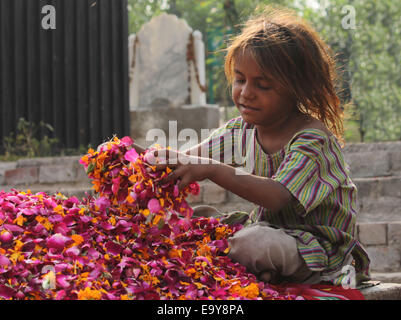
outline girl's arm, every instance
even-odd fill
[[[262,177],[237,171],[235,168],[212,159],[191,156],[170,150],[162,154],[167,156],[167,163],[157,165],[157,170],[164,170],[167,166],[174,169],[172,173],[160,183],[180,179],[179,188],[183,189],[190,183],[194,181],[200,181],[208,179],[225,189],[249,201],[268,209],[272,212],[277,212],[288,204],[292,199],[292,195],[284,186],[270,178]],[[159,154],[156,150],[155,157]]]
[[[272,179],[255,175],[244,173],[239,174],[236,169],[228,165],[221,163],[210,164],[209,175],[208,179],[212,181],[227,190],[251,202],[268,209],[274,213],[279,211],[291,202],[292,198],[292,194],[280,183]]]

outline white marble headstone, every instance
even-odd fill
[[[174,15],[167,14],[163,13],[144,25],[134,37],[138,37],[138,43],[136,47],[135,58],[135,67],[131,73],[133,90],[130,92],[135,96],[131,100],[131,108],[137,109],[140,108],[165,107],[165,106],[176,107],[190,103],[189,99],[188,82],[188,65],[186,57],[189,36],[193,31],[188,25],[186,21],[178,18]],[[133,55],[131,52],[131,59]]]

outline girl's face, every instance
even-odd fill
[[[232,86],[232,98],[245,122],[256,125],[263,126],[271,126],[275,124],[281,123],[296,109],[296,105],[295,101],[282,86],[272,79],[267,77],[262,71],[254,59],[250,54],[245,53],[237,57],[234,64],[234,80]]]

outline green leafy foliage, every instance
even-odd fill
[[[29,122],[23,118],[20,118],[17,124],[16,133],[12,132],[9,136],[5,137],[3,141],[3,145],[5,152],[4,159],[15,159],[21,157],[27,157],[50,156],[58,143],[58,138],[50,138],[46,133],[41,140],[37,138],[38,131],[41,130],[53,132],[53,127],[50,125],[42,122],[38,125]]]
[[[59,146],[59,141],[57,138],[51,137],[54,130],[52,126],[42,121],[37,125],[28,121],[24,118],[20,118],[17,124],[16,131],[7,136],[3,140],[3,154],[0,154],[0,161],[14,161],[20,158],[27,158],[72,155],[79,155],[87,153],[85,152],[92,146],[81,146],[77,149],[61,149]],[[42,132],[41,138],[39,138],[39,132]]]
[[[223,69],[224,53],[229,38],[240,30],[240,25],[247,20],[250,15],[261,10],[268,4],[278,5],[294,9],[314,26],[336,55],[341,78],[338,86],[339,94],[345,109],[345,138],[347,142],[401,140],[401,74],[399,64],[401,60],[401,7],[397,1],[385,0],[293,0],[266,1],[247,0],[129,0],[130,9],[130,33],[136,33],[144,23],[162,12],[172,13],[186,20],[191,27],[202,32],[206,47],[206,66],[207,70],[208,102],[227,106],[232,104]]]

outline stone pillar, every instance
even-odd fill
[[[200,31],[197,30],[193,32],[195,55],[195,60],[196,60],[199,79],[201,85],[205,86],[206,82],[205,69],[205,48],[204,44],[202,40],[202,35]],[[206,92],[202,91],[197,81],[193,64],[192,62],[191,69],[191,105],[206,105]]]
[[[128,42],[129,50],[129,91],[130,105],[130,109],[134,109],[138,108],[139,88],[138,81],[138,77],[140,64],[136,63],[136,55],[137,49],[135,45],[136,35],[132,33],[129,37],[129,44]]]

